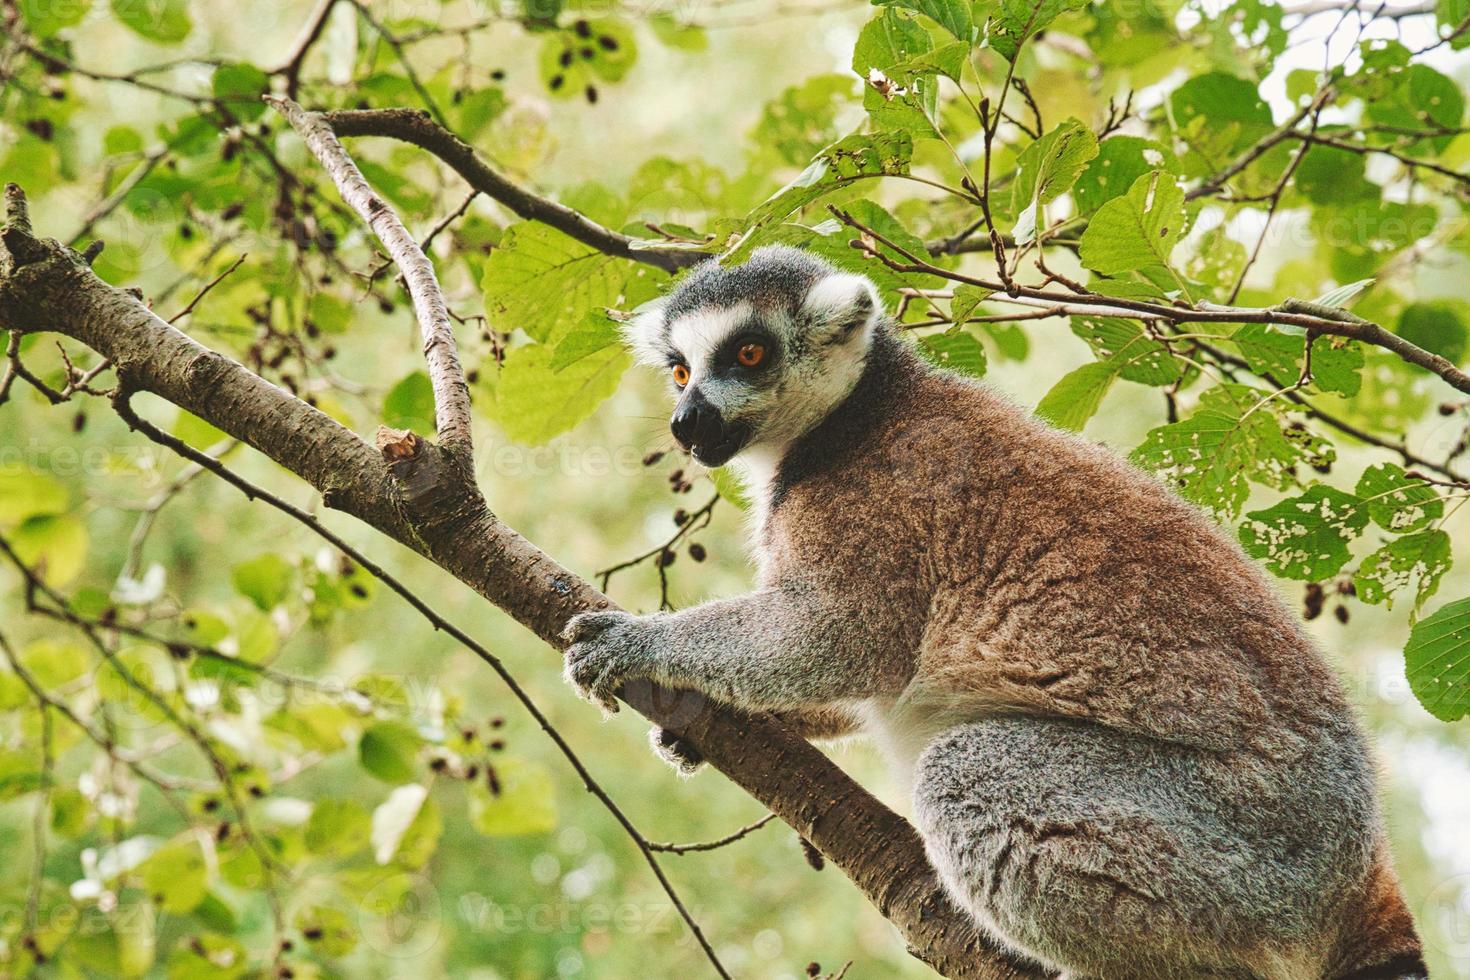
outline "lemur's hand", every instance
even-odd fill
[[[619,709],[614,693],[629,679],[650,676],[656,617],[636,615],[614,610],[580,614],[572,619],[562,634],[568,643],[564,676],[581,695],[612,714]]]

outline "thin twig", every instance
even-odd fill
[[[661,843],[649,842],[648,846],[651,851],[679,854],[712,851],[742,839],[776,819],[776,814],[768,813],[763,817],[726,836],[711,841],[692,843]]]
[[[231,265],[201,288],[185,307],[168,319],[168,323],[173,324],[192,312],[200,301],[216,286],[236,270],[247,258],[248,253],[242,253]]]

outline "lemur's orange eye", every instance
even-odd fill
[[[675,364],[672,369],[672,373],[674,381],[680,387],[684,387],[690,381],[690,370],[685,364]]]
[[[737,362],[745,367],[752,368],[761,364],[765,357],[766,351],[764,345],[757,343],[747,343],[737,350]]]

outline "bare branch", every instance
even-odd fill
[[[397,139],[417,146],[440,158],[468,183],[524,219],[538,221],[606,254],[630,259],[670,271],[688,267],[711,258],[706,252],[664,247],[644,247],[636,240],[607,228],[563,204],[532,194],[510,181],[481,160],[473,148],[419,110],[383,109],[379,110],[347,110],[324,113],[323,118],[338,136],[379,136]]]
[[[373,190],[320,114],[310,113],[288,98],[267,95],[264,99],[286,117],[333,180],[343,198],[371,228],[398,265],[406,281],[422,331],[423,346],[435,399],[437,434],[447,448],[467,454],[472,450],[471,419],[469,390],[459,358],[448,311],[432,263],[389,206]]]

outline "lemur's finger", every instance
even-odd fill
[[[618,611],[606,610],[579,614],[571,619],[561,634],[564,641],[573,644],[595,637],[616,623],[625,618],[627,614]]]
[[[614,694],[621,685],[622,680],[614,668],[609,667],[603,670],[591,687],[592,699],[610,714],[617,713],[621,708]]]

